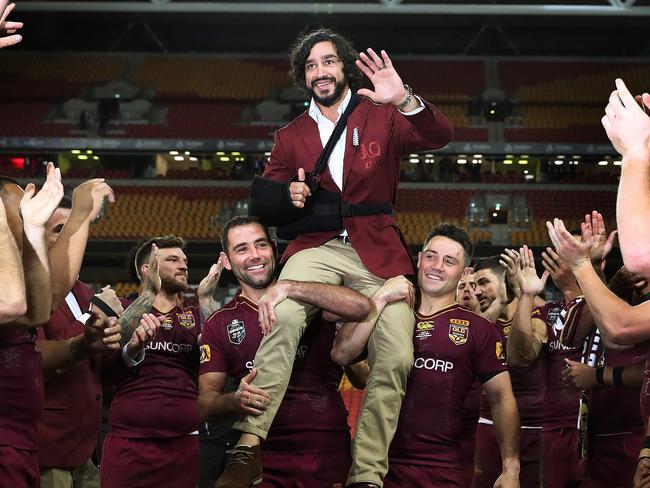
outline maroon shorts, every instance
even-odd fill
[[[555,430],[543,431],[541,435],[541,468],[544,487],[571,488],[577,488],[586,485],[586,464],[578,454],[578,432],[576,428],[563,428]]]
[[[195,488],[198,482],[199,468],[199,446],[198,435],[190,435],[177,438],[161,439],[132,439],[117,437],[108,434],[104,442],[100,472],[101,488],[159,488],[163,486],[178,488]]]
[[[23,488],[40,488],[40,475],[37,452],[22,449],[18,449],[8,446],[0,445],[0,487]]]
[[[587,469],[591,488],[607,488],[632,487],[639,451],[644,440],[644,435],[639,433],[605,436],[594,436],[589,440]]]
[[[263,469],[263,481],[259,488],[344,488],[352,460],[350,450],[314,452],[283,452],[266,450],[261,452],[261,457]]]
[[[486,424],[479,423],[477,428],[476,435],[474,461],[475,469],[472,488],[492,488],[495,482],[502,472],[501,459],[494,426]],[[540,487],[540,437],[541,429],[520,429],[520,487]]]
[[[463,473],[462,469],[450,468],[443,468],[435,466],[430,466],[410,465],[398,463],[390,463],[389,470],[384,480],[384,488],[465,488],[468,486],[463,484]]]

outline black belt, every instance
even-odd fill
[[[372,203],[356,204],[341,203],[340,205],[328,204],[317,204],[312,207],[312,215],[339,215],[342,217],[366,216],[383,214],[390,215],[394,215],[394,209],[393,205],[389,203],[379,204]]]

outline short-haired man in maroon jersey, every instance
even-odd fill
[[[233,272],[241,288],[234,299],[206,320],[201,340],[201,367],[199,405],[203,416],[215,419],[238,413],[258,415],[266,409],[269,397],[266,392],[249,384],[255,373],[253,360],[263,336],[259,317],[271,311],[275,305],[287,297],[304,301],[325,310],[309,323],[298,347],[288,388],[268,436],[261,448],[263,474],[262,487],[294,487],[298,488],[343,486],[351,463],[350,436],[346,410],[338,389],[343,369],[331,361],[330,350],[336,331],[335,324],[324,320],[333,315],[358,320],[365,317],[371,309],[369,300],[359,293],[345,287],[309,282],[275,281],[275,248],[266,228],[254,217],[236,217],[227,223],[222,232],[222,259],[226,268]],[[234,393],[223,393],[228,375],[241,384]]]
[[[513,392],[516,398],[521,426],[519,450],[520,462],[520,478],[522,486],[539,486],[539,467],[540,457],[539,452],[545,379],[542,361],[537,361],[527,368],[509,368]],[[515,314],[518,300],[507,277],[506,267],[500,263],[501,259],[498,255],[478,259],[474,267],[477,295],[483,314],[494,309],[499,310],[495,324],[504,344],[504,353],[507,344]],[[497,446],[497,435],[486,396],[482,395],[480,405],[480,417],[476,432],[475,453],[475,472],[472,486],[479,488],[491,488],[501,472],[501,460]]]
[[[546,377],[540,450],[542,485],[563,488],[578,486],[585,481],[584,465],[579,455],[579,442],[578,419],[580,407],[580,392],[567,389],[564,385],[561,376],[566,367],[566,360],[580,361],[583,354],[583,344],[567,347],[560,342],[560,335],[565,327],[572,328],[581,321],[591,324],[592,320],[583,298],[579,296],[579,289],[569,271],[549,248],[545,254],[545,271],[540,278],[536,273],[533,252],[524,245],[517,253],[507,248],[501,258],[512,268],[517,280],[518,300],[507,347],[508,365],[512,368],[526,368],[539,361],[545,365]],[[549,273],[557,281],[556,285],[564,291],[564,300],[548,302],[538,307],[534,306],[535,298],[542,293]]]
[[[477,377],[481,382],[493,411],[504,466],[495,486],[512,488],[519,487],[518,433],[519,427],[517,408],[505,365],[501,340],[493,324],[481,316],[462,307],[455,300],[456,289],[465,267],[471,259],[472,247],[466,232],[450,224],[440,224],[429,234],[418,257],[418,283],[420,287],[420,302],[416,314],[416,325],[413,338],[415,357],[399,419],[397,431],[389,450],[389,471],[384,480],[384,488],[419,488],[464,487],[465,474],[462,469],[461,437],[464,399]],[[344,324],[336,339],[333,355],[344,364],[361,351],[374,325],[373,320],[357,324]],[[404,278],[390,279],[373,297],[378,311],[389,300],[408,298],[408,288],[399,282]]]
[[[129,369],[123,361],[115,361],[112,372],[115,378],[115,395],[110,409],[109,432],[104,443],[100,474],[102,488],[173,486],[177,488],[194,488],[198,480],[199,460],[198,437],[196,430],[199,421],[197,407],[199,354],[198,339],[201,329],[201,317],[198,307],[183,307],[181,294],[188,286],[188,273],[187,258],[183,252],[184,242],[180,237],[169,235],[150,239],[141,246],[136,254],[136,269],[144,287],[140,295],[125,311],[120,318],[124,335],[130,337],[137,324],[133,319],[149,312],[161,318],[161,325],[156,336],[147,338],[146,343],[131,341],[123,351],[124,355],[136,359],[144,345],[144,358]]]

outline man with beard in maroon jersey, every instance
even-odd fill
[[[226,268],[233,272],[241,288],[236,297],[206,320],[201,340],[201,365],[199,405],[203,417],[215,419],[239,413],[258,415],[266,409],[270,397],[266,392],[250,384],[255,375],[254,357],[263,337],[260,321],[268,319],[277,304],[287,298],[303,301],[324,310],[307,327],[298,348],[289,385],[266,441],[262,444],[261,456],[263,471],[262,487],[328,488],[344,485],[351,462],[350,437],[346,411],[338,389],[343,369],[331,361],[330,352],[336,331],[335,324],[324,320],[334,315],[350,320],[361,320],[371,309],[369,300],[359,293],[345,287],[309,282],[275,281],[275,248],[266,228],[254,217],[236,217],[227,223],[222,231],[222,259]],[[224,393],[225,381],[230,374],[240,385],[236,392]]]
[[[476,378],[481,382],[493,412],[502,460],[502,471],[494,487],[519,487],[518,433],[519,429],[517,409],[504,359],[500,338],[493,324],[481,316],[465,309],[455,302],[455,292],[464,268],[471,260],[472,246],[465,231],[450,224],[440,224],[429,234],[418,257],[418,282],[421,293],[414,334],[415,359],[401,411],[396,434],[389,451],[389,471],[384,481],[385,488],[418,488],[465,487],[463,479],[461,436],[464,399]],[[337,334],[333,355],[344,364],[362,352],[375,324],[372,320],[357,324],[345,324]],[[408,297],[408,289],[394,282],[404,279],[398,277],[387,282],[382,293],[372,297],[378,310],[388,301]]]
[[[561,376],[566,367],[566,360],[580,361],[583,351],[583,345],[572,347],[563,346],[560,342],[560,335],[564,327],[572,327],[580,321],[592,322],[590,315],[584,312],[585,304],[584,298],[574,298],[580,293],[576,283],[567,285],[560,282],[558,287],[565,290],[565,300],[560,302],[550,302],[535,308],[533,304],[535,297],[542,293],[548,276],[553,269],[553,277],[559,281],[566,276],[557,268],[563,266],[559,260],[549,261],[541,278],[536,274],[533,252],[524,245],[517,253],[507,248],[501,256],[505,263],[514,270],[520,292],[507,346],[508,365],[512,367],[528,367],[538,360],[545,362],[546,376],[546,389],[543,406],[543,422],[541,438],[542,485],[565,488],[581,486],[585,478],[584,467],[579,455],[578,440],[578,417],[580,406],[580,392],[566,389]],[[545,257],[551,260],[556,255],[549,249]]]
[[[530,366],[525,368],[509,367],[513,392],[517,402],[521,425],[519,450],[520,456],[520,478],[522,486],[529,487],[539,486],[540,440],[545,379],[542,361],[536,361]],[[507,270],[498,255],[490,257],[478,259],[474,267],[477,295],[482,313],[501,310],[495,323],[506,348],[517,306],[518,300],[514,293],[512,284],[507,280]],[[501,473],[501,461],[497,447],[497,437],[486,396],[482,394],[480,406],[480,415],[475,444],[475,469],[473,486],[477,488],[491,488]]]
[[[130,369],[124,366],[124,362],[116,361],[112,369],[116,382],[115,393],[110,412],[109,431],[104,443],[100,474],[102,487],[107,488],[172,486],[176,488],[194,488],[198,480],[199,449],[196,429],[199,420],[196,402],[198,391],[197,383],[199,359],[198,337],[201,330],[201,319],[198,307],[183,307],[181,295],[188,285],[187,258],[183,252],[184,242],[180,237],[170,235],[150,239],[139,248],[135,258],[136,270],[144,288],[138,299],[127,308],[120,318],[124,334],[130,338],[139,321],[131,320],[149,312],[161,318],[161,326],[156,336],[144,345],[147,354],[137,366]],[[144,344],[133,340],[125,347],[124,354],[136,358]]]

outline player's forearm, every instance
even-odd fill
[[[199,297],[199,304],[200,312],[202,323],[206,323],[204,322],[218,309],[216,301],[211,297]]]
[[[359,321],[364,320],[371,310],[371,305],[369,299],[357,292],[347,287],[318,283],[283,280],[281,282],[286,288],[287,296],[292,299],[313,305],[321,309],[335,314],[340,317],[345,321]]]
[[[61,305],[72,288],[80,272],[88,238],[90,221],[77,215],[73,212],[58,238],[49,251],[52,275],[52,309],[54,310]]]
[[[331,357],[334,362],[341,366],[346,366],[354,363],[363,355],[369,339],[381,314],[387,303],[384,299],[374,296],[371,301],[374,305],[371,311],[365,319],[361,322],[347,322],[343,324],[337,332],[331,352]]]
[[[25,315],[16,322],[17,324],[34,327],[47,323],[51,314],[51,284],[50,265],[45,240],[43,227],[33,228],[26,226],[23,247],[23,261],[25,276],[27,310]]]
[[[519,441],[520,425],[517,405],[514,396],[511,391],[500,392],[496,398],[490,399],[491,414],[494,421],[494,425],[502,461],[503,471],[513,469],[519,470]]]
[[[496,322],[503,310],[506,305],[496,297],[488,307],[485,312],[482,312],[481,315],[491,322]]]
[[[650,278],[650,228],[647,224],[647,216],[650,212],[650,162],[636,159],[632,156],[624,157],[618,190],[617,201],[617,225],[619,232],[618,236],[624,264],[629,271]]]
[[[512,326],[507,343],[507,361],[509,366],[523,367],[527,366],[536,360],[539,350],[535,349],[533,342],[534,336],[531,316],[533,307],[534,295],[522,294],[518,301]]]
[[[237,404],[233,393],[224,394],[213,390],[209,391],[200,391],[198,401],[199,412],[201,420],[219,420],[238,413]]]
[[[83,334],[64,340],[47,340],[37,341],[37,347],[41,353],[42,357],[44,378],[47,381],[65,372],[77,363],[89,356],[89,351],[84,340]]]
[[[595,382],[603,386],[616,387],[626,387],[636,389],[640,388],[643,383],[645,367],[643,363],[639,363],[623,367],[607,367],[594,368]]]
[[[634,313],[635,308],[626,303],[611,292],[598,276],[590,264],[584,264],[573,271],[580,285],[591,311],[592,318],[600,330],[610,338],[616,344],[633,344],[641,341],[650,336],[650,320],[643,317],[637,317],[638,314]]]
[[[125,346],[131,339],[135,330],[138,326],[143,315],[150,312],[155,298],[156,294],[145,289],[140,295],[122,314],[119,318],[118,322],[121,327],[121,333],[120,346]]]
[[[22,258],[20,254],[15,240],[6,222],[0,223],[0,260],[3,264],[3,274],[0,286],[0,325],[14,321],[25,314],[27,310],[26,293]]]

